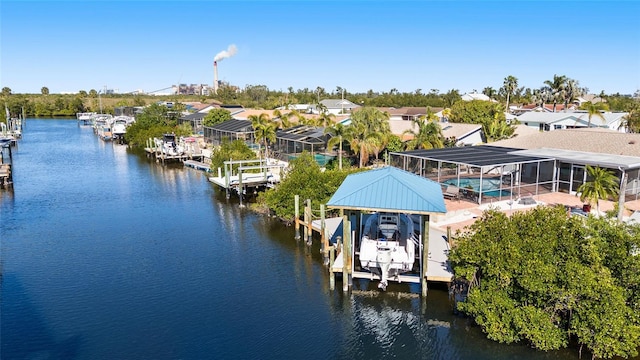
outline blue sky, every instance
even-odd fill
[[[179,83],[213,84],[213,57],[231,44],[237,45],[237,54],[218,63],[219,78],[236,86],[265,85],[274,90],[324,87],[329,93],[339,86],[351,92],[388,91],[393,88],[403,92],[458,89],[462,93],[490,86],[498,89],[509,74],[518,78],[520,86],[538,88],[556,74],[570,76],[592,92],[631,94],[640,88],[640,1],[421,1],[123,1],[23,1],[1,0],[0,5],[0,87],[10,87],[14,93],[38,93],[44,85],[53,93],[106,88],[127,92],[136,90],[155,91]]]

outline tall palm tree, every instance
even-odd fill
[[[333,148],[333,146],[338,145],[339,149],[338,155],[339,163],[339,169],[342,170],[342,165],[343,143],[347,137],[348,129],[341,123],[337,123],[325,128],[325,133],[331,135],[331,138],[328,140],[327,145],[329,148]]]
[[[249,115],[248,118],[252,123],[252,126],[254,130],[254,135],[259,144],[264,145],[264,154],[265,158],[268,158],[268,143],[276,141],[276,124],[271,121],[269,117],[266,113],[262,113],[258,115]]]
[[[564,100],[564,92],[565,84],[567,80],[567,77],[563,75],[554,75],[553,80],[547,80],[543,82],[551,89],[551,95],[553,102],[553,112],[556,112],[556,106],[558,102]]]
[[[598,167],[593,167],[587,164],[586,168],[588,179],[588,181],[584,183],[577,189],[577,193],[579,196],[581,201],[585,201],[590,204],[595,202],[596,206],[596,211],[599,212],[599,200],[617,196],[619,192],[619,186],[618,177],[611,171]]]
[[[564,108],[566,112],[569,103],[578,97],[582,95],[582,90],[579,86],[579,82],[573,79],[567,78],[564,84],[562,93],[564,102]]]
[[[390,116],[387,112],[383,112],[373,107],[361,107],[351,115],[351,124],[349,127],[349,142],[353,150],[358,149],[359,153],[359,166],[361,167],[367,162],[369,155],[373,154],[377,157],[379,153],[386,145],[389,139],[390,129],[388,120]]]
[[[593,116],[597,116],[598,117],[604,122],[606,120],[603,114],[602,115],[602,110],[603,110],[607,109],[605,105],[601,103],[597,103],[587,102],[580,107],[584,110],[587,110],[588,116],[588,126],[590,129],[591,125],[591,120]]]
[[[425,149],[444,148],[444,137],[441,128],[436,121],[426,120],[426,116],[421,118],[412,120],[417,127],[417,131],[411,130],[406,130],[403,134],[408,134],[414,137],[406,143],[407,150],[420,149]]]
[[[518,79],[512,75],[508,75],[504,80],[503,85],[503,89],[506,94],[506,111],[509,112],[509,108],[510,98],[511,96],[515,91],[518,87]]]

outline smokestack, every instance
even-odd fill
[[[214,60],[214,93],[218,94],[217,93],[218,87],[219,86],[217,69],[217,62],[233,56],[238,52],[237,47],[233,44],[232,44],[228,46],[227,50],[220,51],[220,52],[215,55]]]
[[[218,74],[217,65],[217,61],[214,61],[213,65],[214,67],[214,83],[213,85],[214,89],[214,93],[217,94],[218,88]]]

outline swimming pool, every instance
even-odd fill
[[[329,155],[316,153],[315,155],[314,153],[314,158],[316,161],[320,166],[324,166],[330,161],[336,158],[336,156]],[[299,156],[293,155],[289,155],[289,161],[290,161],[297,158]]]
[[[500,190],[501,182],[500,184],[500,179],[490,178],[460,178],[460,181],[458,185],[458,179],[454,178],[443,181],[443,183],[449,185],[453,185],[457,186],[462,189],[468,189],[470,188],[477,193],[480,189],[480,184],[482,184],[482,195],[485,196],[492,197],[509,196],[510,192],[507,190]]]

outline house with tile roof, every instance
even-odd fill
[[[518,154],[553,158],[556,162],[555,186],[558,191],[567,191],[573,194],[581,184],[587,181],[586,165],[603,167],[611,170],[621,179],[626,178],[624,185],[624,196],[626,201],[640,199],[640,134],[632,133],[625,133],[605,128],[582,128],[578,129],[568,129],[522,135],[492,143],[496,147],[519,148]]]
[[[572,112],[528,112],[516,116],[516,119],[522,124],[543,131],[551,131],[564,129],[581,128],[585,128],[589,127],[589,114],[585,111],[574,111]],[[629,114],[625,112],[602,112],[604,120],[597,116],[593,115],[590,122],[590,127],[596,127],[609,129],[624,132],[625,130],[622,125],[624,122],[624,117]]]
[[[442,129],[443,136],[446,138],[456,138],[456,146],[464,146],[475,145],[483,143],[482,126],[478,124],[468,124],[444,122],[438,122],[438,124]],[[410,130],[417,131],[417,126],[413,121],[397,120],[389,120],[390,129],[392,134],[400,137],[402,141],[408,141],[414,137],[410,134],[406,134],[405,132]]]
[[[402,107],[398,108],[390,107],[377,107],[377,109],[383,112],[387,112],[390,116],[390,120],[398,120],[411,121],[419,119],[421,117],[426,116],[428,108],[432,113],[437,114],[442,112],[443,108],[437,107]]]

